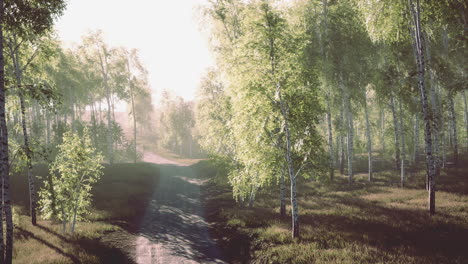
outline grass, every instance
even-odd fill
[[[39,219],[37,226],[32,226],[27,212],[28,199],[27,178],[23,175],[15,175],[12,179],[12,199],[13,203],[15,228],[14,263],[132,263],[134,262],[129,256],[131,252],[128,246],[131,242],[132,234],[139,225],[148,201],[158,181],[159,170],[154,165],[143,163],[138,164],[116,164],[105,168],[104,174],[93,190],[93,207],[87,221],[77,223],[75,234],[63,233],[61,224]],[[47,168],[42,165],[36,165],[34,171],[35,175],[43,176],[47,175]]]
[[[427,212],[427,193],[425,189],[423,171],[415,169],[410,173],[406,187],[402,189],[391,183],[399,181],[397,173],[386,169],[374,175],[375,179],[373,183],[367,182],[367,174],[359,174],[355,176],[355,182],[351,185],[347,184],[347,178],[338,175],[333,183],[324,183],[301,180],[298,192],[301,239],[292,239],[290,228],[290,216],[281,219],[279,212],[279,191],[274,186],[259,194],[253,208],[240,208],[232,198],[229,186],[218,181],[212,181],[204,187],[203,199],[207,218],[213,228],[213,235],[218,241],[230,263],[465,263],[468,258],[468,187],[468,168],[453,168],[443,170],[437,183],[436,206],[436,216],[430,217]]]

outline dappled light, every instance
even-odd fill
[[[466,263],[468,256],[468,179],[467,18],[468,2],[459,0],[440,1],[418,0],[198,0],[158,1],[136,0],[0,0],[0,247],[0,264],[118,264],[241,263],[264,264],[353,263]]]

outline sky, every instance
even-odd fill
[[[171,90],[188,101],[194,99],[199,82],[206,69],[214,64],[208,48],[208,42],[199,29],[203,27],[196,18],[197,7],[207,3],[207,0],[75,0],[69,0],[67,9],[61,17],[57,20],[55,28],[60,39],[67,45],[80,42],[81,38],[87,31],[100,29],[103,31],[106,42],[111,46],[124,46],[128,48],[137,48],[140,52],[140,57],[148,69],[150,81],[153,91],[153,101],[157,104],[158,96],[163,89]]]

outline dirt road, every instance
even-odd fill
[[[181,165],[152,153],[144,155],[145,161],[159,164],[160,170],[160,179],[144,217],[135,245],[135,260],[138,264],[203,263],[223,263],[219,249],[216,244],[210,237],[207,224],[203,216],[203,208],[200,202],[200,186],[203,182],[195,176],[190,167]]]

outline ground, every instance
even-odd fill
[[[334,182],[316,181],[301,179],[299,183],[299,200],[301,239],[292,239],[290,232],[290,216],[281,218],[279,214],[278,190],[276,186],[266,187],[258,196],[253,208],[240,207],[234,200],[229,187],[208,161],[180,163],[168,157],[152,154],[144,156],[147,161],[160,163],[117,164],[106,167],[105,174],[94,190],[94,202],[88,222],[78,222],[75,235],[63,233],[60,224],[41,220],[36,227],[31,226],[27,211],[27,191],[26,178],[20,176],[12,178],[15,230],[14,263],[298,263],[464,263],[468,257],[468,178],[468,169],[464,167],[443,169],[437,184],[436,216],[430,217],[426,211],[427,193],[424,188],[424,177],[420,167],[410,171],[407,187],[403,189],[397,186],[398,178],[397,173],[390,170],[382,170],[376,173],[374,183],[368,183],[364,173],[356,175],[354,184],[348,186],[346,178],[338,173]],[[36,166],[35,174],[45,176],[46,166]]]
[[[436,201],[437,215],[430,217],[427,210],[427,192],[424,188],[424,176],[420,169],[410,172],[407,186],[403,189],[394,184],[399,182],[397,173],[387,170],[376,173],[374,183],[367,182],[367,174],[357,174],[353,184],[348,186],[346,177],[338,175],[333,183],[312,181],[303,179],[299,182],[298,198],[299,204],[301,239],[292,239],[290,230],[291,216],[281,218],[279,212],[279,191],[273,186],[260,194],[253,208],[241,208],[233,201],[229,187],[221,181],[212,182],[204,187],[204,201],[208,220],[214,228],[213,234],[218,240],[223,253],[230,263],[465,263],[468,258],[468,178],[467,167],[443,169],[438,180],[438,189]]]

